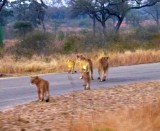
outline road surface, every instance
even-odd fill
[[[127,66],[114,67],[109,69],[108,78],[106,82],[99,82],[97,79],[98,75],[97,70],[94,70],[94,79],[91,83],[91,89],[96,88],[100,88],[109,87],[115,85],[124,84],[149,80],[160,80],[160,63],[156,63],[152,64],[143,64],[139,65]],[[2,110],[10,108],[20,104],[26,103],[34,100],[38,98],[37,97],[36,88],[30,84],[30,77],[18,77],[16,78],[0,78],[0,110]],[[53,73],[51,74],[39,75],[43,78],[49,81],[50,83],[50,90],[51,96],[60,95],[70,92],[76,91],[79,90],[83,90],[83,81],[79,79],[80,74],[78,73],[74,74],[60,73]]]

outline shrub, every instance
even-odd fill
[[[27,33],[33,30],[33,28],[31,22],[27,21],[17,21],[14,25],[14,29],[16,29],[16,33],[17,32],[19,36],[25,36],[26,34]]]
[[[58,34],[58,40],[62,40],[60,41],[64,40],[65,36],[64,32],[62,31],[61,30]]]
[[[68,53],[75,52],[79,51],[83,49],[83,44],[82,40],[83,40],[82,36],[77,34],[73,34],[69,35],[66,39],[65,44],[64,42],[64,47],[63,48],[65,53]]]
[[[158,33],[157,27],[155,26],[150,26],[146,27],[142,27],[135,29],[135,31],[133,35],[133,37],[139,40],[150,40],[152,35]]]
[[[64,49],[65,53],[69,53],[74,51],[74,43],[68,41],[64,43]]]
[[[33,32],[29,34],[24,38],[17,43],[14,49],[15,50],[13,50],[16,55],[16,56],[20,56],[21,58],[21,56],[30,57],[35,54],[40,55],[48,54],[52,48],[51,46],[53,38],[52,39],[51,34],[47,33],[37,32]]]

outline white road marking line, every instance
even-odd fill
[[[24,101],[26,99],[31,98],[29,99],[34,99],[38,97],[36,96],[25,96],[27,97],[20,98],[16,98],[12,99],[14,98],[5,100],[0,101],[0,103],[9,102],[8,101],[10,102],[13,101],[21,100],[19,101]],[[1,105],[2,104],[0,104],[0,105]]]
[[[49,73],[43,74],[39,74],[35,75],[37,74],[34,75],[22,76],[8,77],[4,77],[0,78],[0,80],[11,79],[25,78],[30,78],[32,76],[38,76],[36,75],[40,76],[53,75],[60,74],[64,74],[68,72],[62,72],[60,73]]]

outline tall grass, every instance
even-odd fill
[[[156,103],[158,104],[147,104],[144,106],[138,107],[133,109],[121,110],[114,112],[104,113],[103,112],[96,114],[98,113],[94,113],[92,117],[94,117],[93,118],[89,120],[85,118],[85,116],[76,121],[75,122],[72,126],[71,131],[159,131],[160,129],[160,103]]]
[[[0,69],[0,73],[9,74],[25,74],[42,73],[61,72],[66,71],[67,69],[66,64],[66,60],[68,59],[72,59],[76,60],[76,54],[65,55],[63,54],[54,54],[56,55],[44,56],[36,56],[36,55],[29,59],[27,58],[21,58],[17,60],[16,57],[15,57],[11,55],[0,58],[0,62],[1,64]],[[94,51],[87,53],[82,53],[86,56],[94,60],[94,68],[96,68],[98,59],[103,56],[108,56],[110,57],[109,62],[111,67],[116,66],[129,65],[146,63],[159,62],[160,60],[160,50],[137,50],[133,52],[129,51],[126,51],[122,53],[120,52],[109,52],[102,50],[97,50],[99,51]]]

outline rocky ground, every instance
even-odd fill
[[[30,103],[18,106],[13,109],[7,110],[0,113],[0,131],[73,131],[73,127],[76,121],[80,120],[85,119],[92,121],[94,121],[95,117],[106,113],[111,114],[117,111],[124,110],[130,108],[134,109],[141,106],[145,105],[147,103],[152,103],[150,104],[158,103],[160,99],[160,81],[148,81],[150,82],[136,83],[125,85],[118,85],[111,88],[102,88],[93,90],[77,92],[66,94],[62,96],[51,97],[51,99],[49,103],[34,101]]]

